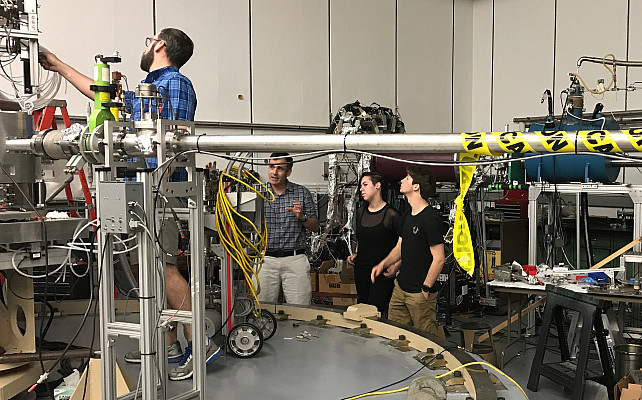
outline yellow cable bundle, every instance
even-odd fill
[[[440,375],[435,376],[436,379],[439,379],[453,373],[458,370],[469,366],[476,365],[485,365],[493,369],[508,379],[514,384],[518,387],[525,397],[528,400],[528,396],[520,385],[514,380],[509,376],[491,364],[485,362],[479,361],[471,362],[464,364],[445,373]],[[402,388],[388,391],[380,392],[370,392],[348,398],[345,400],[355,400],[360,398],[378,395],[390,394],[395,393],[401,392],[409,389],[409,386],[407,386]]]
[[[267,229],[264,216],[262,233],[252,221],[234,209],[230,203],[225,192],[224,176],[244,185],[264,200],[270,202],[274,201],[274,194],[259,180],[249,172],[243,171],[245,175],[250,177],[262,186],[270,194],[271,199],[266,198],[263,194],[250,185],[233,176],[226,173],[220,173],[215,212],[216,227],[221,241],[229,255],[240,267],[243,272],[246,281],[252,295],[256,301],[258,310],[260,310],[260,305],[257,296],[260,291],[260,283],[258,277],[267,246]],[[249,223],[259,239],[256,245],[247,237],[236,223],[235,216],[239,217]],[[254,254],[249,255],[245,248],[252,250]],[[252,277],[256,277],[257,284],[255,287]]]

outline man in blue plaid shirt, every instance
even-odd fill
[[[266,202],[264,206],[268,235],[266,254],[259,275],[261,290],[258,296],[259,301],[276,302],[282,286],[286,302],[293,304],[311,304],[311,289],[309,273],[310,267],[306,253],[306,230],[313,231],[319,231],[319,222],[317,216],[317,209],[309,190],[303,186],[291,182],[287,179],[292,172],[293,160],[288,153],[273,153],[269,162],[268,173],[269,182],[266,186],[275,194],[275,201],[271,203]]]
[[[165,28],[159,33],[146,39],[146,47],[141,57],[140,68],[149,74],[141,83],[154,83],[164,99],[160,117],[164,119],[183,120],[193,120],[197,103],[194,89],[190,80],[178,71],[191,58],[194,46],[192,40],[181,30],[173,28]],[[188,325],[183,325],[188,344],[183,353],[175,330],[168,333],[168,361],[180,363],[168,373],[171,380],[187,379],[193,376],[191,330]],[[175,257],[170,257],[166,266],[166,283],[167,303],[170,308],[191,311],[191,297],[189,293],[189,285],[175,265]],[[59,73],[82,93],[92,100],[95,93],[90,90],[93,80],[57,58],[53,53],[46,52],[39,54],[39,61],[44,68]],[[141,99],[135,98],[134,93],[128,90],[125,95],[125,107],[134,121],[142,119],[141,111],[148,112],[150,104],[144,104],[144,110],[141,110]],[[163,234],[163,246],[171,251],[177,251],[178,232]],[[206,359],[208,365],[219,357],[222,351],[213,341],[208,341]],[[125,355],[125,360],[129,362],[140,363],[141,354],[138,350]],[[172,176],[173,181],[184,181],[187,177],[186,171],[181,167]],[[149,167],[156,167],[158,161],[154,158],[147,158]],[[172,228],[173,223],[163,224]]]

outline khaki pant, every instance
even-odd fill
[[[437,323],[437,300],[439,293],[430,293],[427,300],[422,293],[410,293],[403,291],[395,280],[395,285],[389,306],[388,315],[388,319],[400,323],[406,324],[420,329],[432,334],[439,336],[440,332]]]
[[[286,303],[309,305],[311,301],[310,265],[307,257],[304,253],[292,256],[284,257],[273,257],[267,256],[264,258],[259,277],[261,285],[261,290],[258,296],[258,300],[262,302],[277,302],[280,290],[282,287]]]

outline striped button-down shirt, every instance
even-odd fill
[[[173,66],[166,66],[150,72],[147,76],[141,83],[152,83],[157,87],[159,92],[163,97],[163,103],[160,115],[161,119],[186,120],[194,120],[195,112],[197,104],[196,94],[191,82],[187,77],[180,73],[177,67]],[[133,91],[125,91],[125,108],[131,115],[131,121],[138,121],[142,119],[141,112],[141,98],[136,98]],[[184,168],[178,168],[172,175],[172,181],[187,181],[187,173]],[[156,168],[158,164],[156,158],[147,158],[148,167],[152,168]],[[144,103],[144,112],[149,112],[149,108],[148,99]],[[155,106],[155,101],[152,101],[152,105]]]
[[[281,250],[296,250],[306,248],[306,229],[291,211],[285,209],[293,206],[294,199],[302,204],[302,212],[309,218],[318,218],[317,209],[310,191],[303,186],[287,181],[286,188],[284,192],[280,195],[275,194],[275,201],[271,203],[265,202],[264,208],[268,233],[268,243],[267,247],[268,251]],[[267,184],[268,189],[272,190],[271,183]]]
[[[164,97],[160,117],[164,119],[187,120],[194,120],[197,103],[196,95],[191,82],[187,77],[180,73],[178,69],[174,66],[166,66],[150,72],[147,76],[141,83],[152,83],[157,87],[159,92]],[[125,94],[125,107],[127,111],[131,113],[133,122],[141,120],[141,98],[135,98],[133,91],[127,91]],[[145,113],[149,111],[149,107],[146,100],[144,106]],[[155,101],[151,102],[155,107]]]

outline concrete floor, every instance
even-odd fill
[[[239,359],[227,353],[207,368],[206,385],[207,399],[242,399],[253,398],[276,399],[339,399],[363,393],[408,376],[419,369],[420,365],[413,357],[417,352],[401,352],[384,344],[382,338],[364,338],[346,333],[340,328],[322,328],[302,323],[293,327],[293,321],[279,322],[277,331],[273,338],[265,342],[262,351],[251,359]],[[522,344],[514,344],[507,353],[507,363],[503,371],[523,387],[530,399],[553,400],[570,398],[571,393],[546,378],[541,377],[538,392],[530,392],[526,386],[537,339],[529,337],[525,352],[515,355],[522,350]],[[125,338],[117,340],[117,356],[124,371],[136,381],[140,370],[139,364],[128,364],[123,361],[123,354],[137,348],[137,342],[132,339]],[[71,316],[55,320],[47,339],[63,341],[69,334],[70,326],[76,327],[81,320],[80,316]],[[481,318],[458,318],[451,328],[448,340],[459,342],[458,323],[471,320],[479,320],[493,325],[501,321],[502,317],[485,316]],[[606,388],[598,383],[588,381],[584,399],[590,400],[607,398]],[[498,391],[498,395],[507,399],[524,398],[520,391],[506,379],[501,379],[508,390]],[[170,396],[180,394],[191,388],[191,380],[169,383],[168,390]],[[78,345],[89,346],[91,339],[91,324],[87,323],[77,341]],[[418,374],[388,390],[407,386],[418,376],[441,373],[424,369]],[[304,330],[314,335],[310,340],[300,341],[295,338]],[[384,396],[387,399],[406,399],[406,392]],[[449,393],[448,399],[466,399],[465,393]],[[497,349],[502,349],[504,339],[496,340]],[[137,319],[137,315],[132,313],[126,320],[133,322]],[[550,351],[546,357],[556,357]]]

